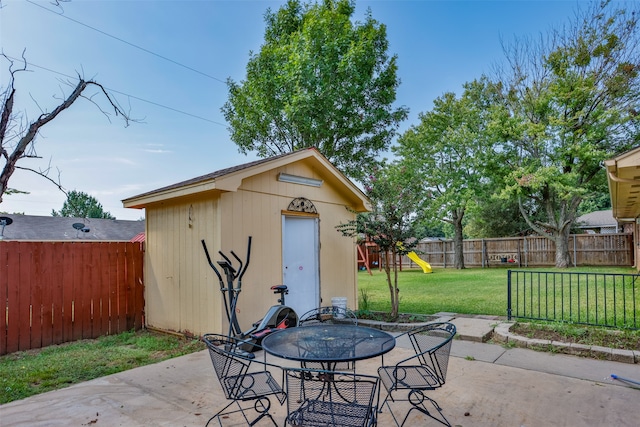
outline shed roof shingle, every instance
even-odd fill
[[[576,219],[576,225],[581,228],[588,227],[614,226],[618,224],[616,220],[613,216],[612,209],[607,210],[595,211],[581,216]]]
[[[2,214],[13,220],[12,224],[5,226],[3,234],[4,240],[50,240],[54,241],[69,240],[114,241],[129,241],[138,234],[145,231],[145,221],[118,220],[91,218],[79,218],[44,216],[36,216],[13,214]],[[83,223],[88,231],[84,232],[73,227],[73,223]]]

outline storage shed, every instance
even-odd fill
[[[219,260],[218,251],[228,254],[233,250],[242,260],[246,257],[248,237],[252,237],[250,263],[243,278],[236,312],[242,329],[247,329],[278,301],[270,286],[281,284],[288,285],[287,304],[300,314],[319,305],[330,305],[333,297],[346,297],[348,306],[355,309],[357,302],[357,275],[356,248],[354,240],[342,236],[335,227],[354,218],[355,212],[370,211],[369,201],[360,189],[356,186],[315,149],[306,149],[225,169],[125,199],[123,203],[126,208],[142,208],[146,209],[145,300],[146,324],[151,327],[198,336],[210,332],[224,332],[228,325],[218,279],[208,264],[201,243],[203,238],[214,261]]]

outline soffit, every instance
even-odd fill
[[[620,221],[633,221],[640,216],[640,147],[623,154],[615,158],[605,161],[605,164],[612,206],[613,216]]]

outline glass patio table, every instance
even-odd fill
[[[319,363],[323,369],[333,371],[338,362],[351,362],[371,358],[387,353],[395,347],[395,337],[384,331],[372,328],[353,325],[331,324],[319,324],[310,326],[287,328],[269,335],[262,341],[262,346],[267,353],[280,358],[308,363]]]

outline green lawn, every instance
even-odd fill
[[[477,314],[506,316],[507,304],[507,268],[471,268],[462,270],[438,268],[434,268],[432,273],[426,274],[419,270],[405,270],[399,273],[400,309],[401,313],[433,314],[439,312],[451,312],[461,314]],[[389,291],[384,272],[372,269],[372,276],[366,271],[359,271],[358,276],[358,284],[360,295],[359,309],[390,312]],[[544,268],[529,269],[521,268],[516,270],[559,272],[579,272],[623,274],[636,274],[635,269],[615,267],[598,268],[594,267],[580,267],[568,269]],[[368,304],[363,304],[362,292],[366,295]]]
[[[86,340],[51,346],[41,349],[17,352],[0,357],[0,404],[9,402],[103,376],[205,349],[204,343],[196,340],[183,339],[176,336],[145,331],[132,332],[101,337],[94,340]]]

